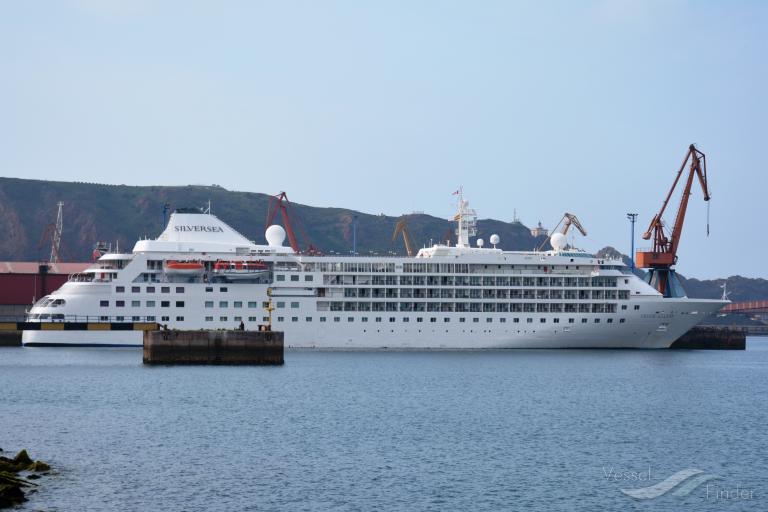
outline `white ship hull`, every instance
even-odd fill
[[[156,322],[174,329],[235,329],[242,322],[248,330],[267,323],[266,303],[273,302],[272,328],[284,332],[286,348],[353,349],[652,348],[665,348],[706,317],[722,307],[723,301],[664,297],[629,271],[621,261],[601,259],[581,251],[507,252],[497,249],[438,246],[421,250],[416,257],[354,257],[298,255],[279,244],[254,245],[212,215],[174,213],[165,232],[156,240],[138,241],[131,254],[105,254],[93,269],[72,279],[33,307],[27,321],[128,322]],[[39,331],[23,332],[23,345],[116,346],[141,346],[143,333],[130,331]],[[214,267],[221,260],[263,263],[267,270],[236,282],[222,282]],[[204,271],[192,277],[166,272],[166,262],[180,259],[180,255],[200,261]]]

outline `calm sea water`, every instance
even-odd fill
[[[41,488],[22,509],[29,510],[403,510],[768,510],[768,338],[750,338],[747,351],[603,351],[353,352],[287,352],[284,367],[143,367],[139,349],[0,348],[0,447],[8,451],[24,448],[57,468],[58,474],[40,479]],[[689,467],[717,477],[683,497],[670,493],[640,501],[620,492],[654,485]]]

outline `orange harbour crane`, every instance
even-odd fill
[[[398,221],[395,227],[392,237],[392,242],[394,243],[398,237],[398,236],[402,234],[403,239],[406,251],[408,257],[413,257],[413,244],[409,233],[407,227],[407,221],[409,217],[408,215],[403,215]]]
[[[636,263],[637,267],[649,270],[647,281],[666,297],[685,295],[672,267],[677,263],[677,254],[694,177],[697,177],[702,189],[705,203],[710,200],[710,195],[707,178],[706,158],[704,154],[691,144],[680,168],[659,212],[654,216],[648,228],[642,236],[644,240],[653,239],[653,245],[651,250],[640,250],[636,252]],[[688,171],[675,221],[668,236],[665,231],[665,224],[662,217],[679,182],[684,174],[687,165]],[[707,234],[709,234],[709,224],[707,224]]]
[[[265,226],[267,228],[274,223],[277,213],[280,212],[282,220],[290,245],[294,252],[301,253],[301,249],[291,222],[292,216],[299,230],[304,241],[308,241],[309,239],[300,222],[297,216],[289,212],[290,203],[284,191],[276,195],[270,197]],[[320,251],[310,243],[308,243],[308,248],[306,252],[310,254],[319,254]]]

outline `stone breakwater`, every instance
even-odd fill
[[[26,450],[21,450],[12,459],[0,455],[0,508],[12,507],[26,501],[26,492],[34,492],[38,484],[31,481],[39,479],[41,475],[48,475],[52,467],[41,461],[31,459]]]

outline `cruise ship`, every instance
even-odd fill
[[[439,244],[423,248],[413,257],[305,255],[284,246],[285,230],[279,225],[270,226],[265,232],[266,245],[251,242],[214,215],[202,210],[184,209],[175,211],[158,239],[137,241],[131,253],[105,253],[86,271],[74,275],[57,291],[39,300],[29,311],[27,321],[156,322],[171,329],[257,329],[265,323],[284,333],[286,347],[350,349],[641,348],[665,348],[708,315],[723,307],[724,301],[665,297],[629,270],[620,260],[604,259],[569,246],[561,232],[551,235],[549,251],[506,251],[496,248],[499,236],[491,235],[488,248],[476,236],[476,213],[459,194],[455,245]],[[23,332],[23,345],[141,346],[141,331],[73,331],[40,330]]]

